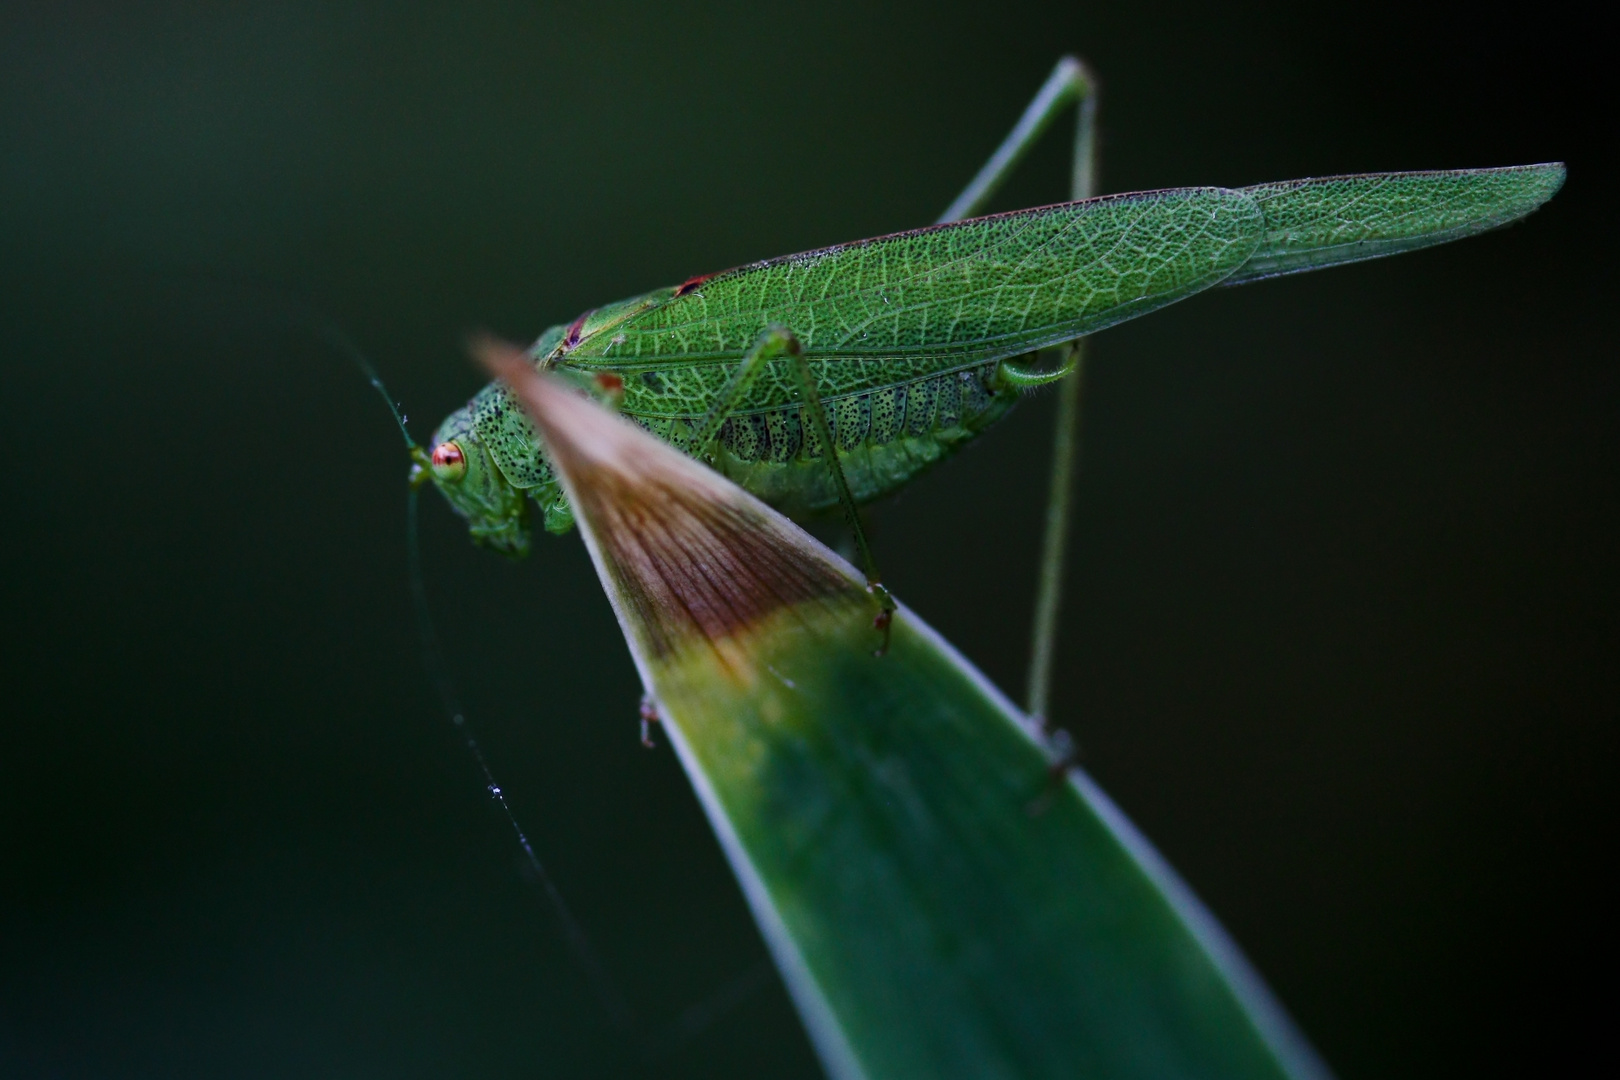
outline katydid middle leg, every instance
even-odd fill
[[[798,338],[786,327],[773,325],[763,332],[697,428],[690,445],[693,453],[701,455],[708,452],[748,388],[771,361],[787,357],[793,361],[804,408],[826,457],[841,505],[851,526],[862,561],[868,589],[880,606],[873,625],[882,632],[882,642],[876,654],[887,652],[891,624],[896,605],[890,593],[881,582],[852,493],[839,458],[826,413],[816,388],[813,373]]]
[[[1034,372],[1010,360],[1003,365],[1003,376],[1016,383],[1030,386],[1055,379],[1060,382],[1058,408],[1028,673],[1026,709],[1043,723],[1049,708],[1052,665],[1067,541],[1072,475],[1076,456],[1084,343],[1083,339],[1068,343],[1058,372],[1048,375]],[[1077,58],[1065,56],[1057,65],[1006,139],[939,219],[944,224],[978,212],[1060,113],[1073,103],[1077,108],[1070,197],[1079,200],[1095,195],[1095,134],[1096,84],[1087,68]]]

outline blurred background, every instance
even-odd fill
[[[9,3],[0,14],[0,399],[6,431],[0,672],[0,1073],[7,1077],[814,1076],[818,1065],[674,756],[636,744],[636,675],[577,537],[543,538],[521,566],[476,549],[436,497],[422,506],[428,587],[453,671],[495,774],[658,1056],[649,1060],[598,1008],[475,765],[436,705],[421,665],[405,586],[403,448],[379,400],[317,329],[328,318],[373,356],[420,438],[481,384],[459,345],[473,327],[525,340],[586,308],[707,270],[930,222],[991,152],[1062,51],[1085,55],[1102,77],[1103,190],[1246,183],[1341,172],[1569,161],[1568,187],[1526,226],[1431,252],[1203,296],[1094,338],[1055,719],[1077,733],[1085,765],[1207,900],[1342,1078],[1559,1073],[1612,1022],[1612,941],[1617,668],[1620,376],[1612,343],[1615,115],[1590,28],[1558,10],[1272,3],[715,4]],[[1053,402],[1037,397],[957,459],[872,513],[879,556],[894,590],[1016,696],[1021,692]],[[1003,209],[1062,198],[1068,146],[1054,138],[997,203]]]

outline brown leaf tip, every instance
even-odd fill
[[[518,393],[534,418],[627,629],[656,658],[701,640],[718,644],[789,606],[849,597],[869,604],[860,576],[793,523],[719,475],[622,418],[616,417],[553,379],[538,375],[522,350],[484,338],[474,343],[475,356]]]
[[[739,633],[782,609],[808,601],[860,593],[861,589],[829,561],[806,558],[800,549],[783,543],[770,517],[740,500],[715,500],[711,493],[659,474],[659,470],[631,478],[611,469],[585,469],[576,474],[580,496],[575,512],[590,522],[604,560],[621,592],[621,597],[643,627],[644,642],[654,656],[663,656],[699,637],[712,643]]]

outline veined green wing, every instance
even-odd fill
[[[1456,239],[1508,223],[1541,206],[1563,183],[1561,164],[1446,172],[1372,174],[1269,184],[1242,189],[1192,188],[1113,196],[973,219],[762,261],[642,297],[583,317],[560,349],[568,365],[653,372],[654,394],[631,382],[636,412],[700,416],[727,376],[722,366],[737,362],[770,323],[783,324],[800,337],[828,396],[865,391],[1053,345],[1140,315],[1222,282],[1232,284],[1385,255]],[[793,401],[793,380],[784,365],[760,381],[744,411]]]
[[[1215,187],[1108,197],[974,219],[758,262],[690,283],[666,301],[588,337],[566,354],[569,364],[600,362],[630,369],[646,363],[736,361],[772,322],[791,328],[813,360],[951,355],[963,364],[1021,353],[1082,335],[1172,302],[1221,281],[1250,257],[1261,235],[1261,215],[1252,196]]]
[[[1566,175],[1562,163],[1488,169],[1394,173],[1320,178],[1259,185],[1240,190],[1255,198],[1265,218],[1265,234],[1252,258],[1222,284],[1235,284],[1393,254],[1459,239],[1510,223],[1537,209],[1559,190]]]

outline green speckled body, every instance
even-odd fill
[[[1268,184],[1242,189],[1194,188],[1106,197],[967,220],[755,263],[592,310],[542,336],[531,351],[538,366],[576,375],[583,384],[613,388],[623,414],[682,449],[767,327],[784,326],[802,344],[854,497],[861,503],[891,492],[1005,415],[1019,393],[1004,364],[1140,315],[1209,288],[1386,255],[1482,232],[1520,218],[1551,198],[1563,181],[1562,165],[1496,169],[1364,175]],[[838,502],[833,477],[799,399],[792,361],[774,359],[748,387],[708,454],[713,465],[763,500],[796,517],[825,509]],[[475,467],[485,453],[503,480],[540,503],[551,531],[565,531],[572,521],[559,485],[521,408],[502,386],[492,383],[443,425],[435,438],[468,441]],[[470,521],[482,510],[459,504],[454,483],[438,485]]]
[[[849,485],[858,503],[870,501],[899,488],[1001,417],[1016,400],[1019,391],[998,381],[995,362],[822,399]],[[810,420],[797,402],[762,406],[752,402],[725,422],[709,460],[714,467],[762,499],[792,516],[805,516],[837,505],[838,495]],[[475,435],[513,487],[529,492],[543,508],[564,511],[557,481],[519,405],[504,384],[491,383],[469,403],[471,423],[453,431],[447,424],[435,439]],[[655,412],[638,408],[627,385],[622,413],[663,440],[684,449],[703,414]],[[644,384],[678,376],[648,370],[637,377]]]

